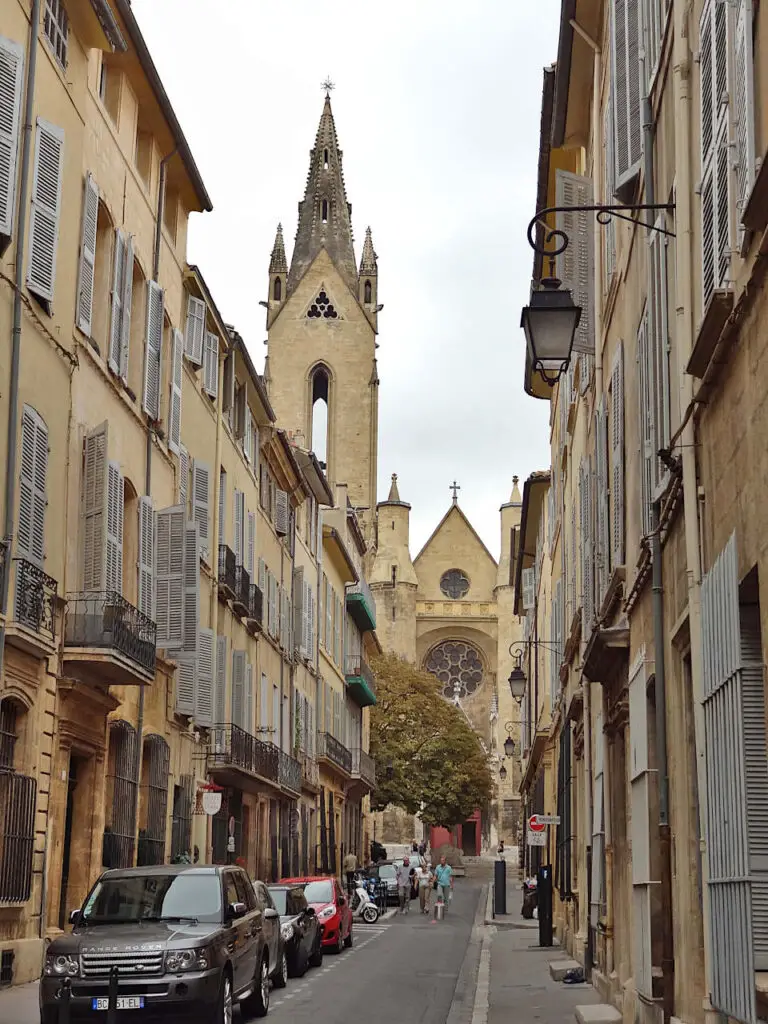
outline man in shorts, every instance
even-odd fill
[[[442,903],[447,907],[453,886],[453,874],[451,866],[447,862],[446,857],[444,854],[434,871],[436,903]]]

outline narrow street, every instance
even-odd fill
[[[418,904],[414,902],[408,915],[398,915],[371,926],[357,922],[354,927],[354,945],[340,955],[326,954],[321,968],[309,970],[303,978],[291,979],[284,990],[273,990],[268,1020],[306,1024],[331,1018],[338,1024],[357,1024],[363,1018],[366,1024],[446,1024],[471,934],[481,890],[480,884],[471,878],[457,881],[453,902],[444,920],[438,923],[418,913]],[[26,985],[0,992],[0,1023],[5,1024],[38,1024],[37,985]]]

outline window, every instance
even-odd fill
[[[307,312],[307,317],[311,319],[318,319],[322,318],[329,319],[338,319],[338,314],[325,291],[321,290],[315,300],[310,306]]]
[[[372,301],[372,285],[370,280],[366,280],[364,286],[364,302],[369,305]]]
[[[0,903],[19,903],[29,899],[32,885],[32,866],[37,789],[35,778],[16,773],[15,749],[19,734],[20,719],[24,717],[22,708],[9,697],[0,701],[0,806],[4,809],[0,819]]]
[[[0,36],[0,233],[6,244],[12,233],[15,209],[16,173],[21,115],[22,79],[24,60],[24,50],[20,45]]]
[[[46,484],[49,449],[49,438],[47,426],[40,415],[32,407],[25,405],[22,410],[18,524],[17,539],[17,554],[41,567],[45,556],[44,532],[47,503],[47,489]]]
[[[160,417],[161,376],[164,318],[164,291],[155,281],[150,280],[148,284],[146,314],[144,381],[142,407],[144,411],[152,420],[157,421]]]
[[[182,775],[179,779],[179,783],[174,786],[172,814],[171,857],[172,864],[178,862],[184,857],[191,857],[191,834],[194,792],[194,781],[192,776]]]
[[[29,238],[29,260],[27,272],[27,284],[30,290],[42,303],[50,316],[54,295],[61,198],[64,138],[64,130],[38,117],[36,126],[35,153]]]
[[[321,218],[324,225],[328,222],[328,212],[329,208],[327,199],[323,199],[321,205]]]
[[[640,53],[638,0],[611,0],[611,56],[612,62],[614,159],[617,194],[631,195],[640,167],[642,143],[640,99]]]
[[[136,744],[137,740],[135,729],[127,721],[117,720],[110,723],[107,775],[107,819],[104,830],[102,857],[102,865],[109,868],[128,867],[132,865],[134,844],[134,812],[137,783],[135,775]]]
[[[324,149],[324,154],[323,167],[326,171],[329,167],[329,153],[328,148]]]
[[[179,199],[177,191],[166,186],[163,208],[163,224],[173,244],[175,244],[177,239],[178,215],[178,209]]]
[[[440,581],[440,588],[443,594],[448,597],[454,599],[459,599],[464,597],[468,592],[470,587],[470,583],[468,578],[464,572],[458,569],[451,569],[444,573]]]
[[[328,420],[330,380],[328,371],[322,366],[318,366],[312,376],[311,406],[312,410],[311,429],[309,441],[309,446],[316,454],[322,465],[328,462],[329,456]]]
[[[145,739],[142,760],[141,805],[137,859],[137,866],[160,864],[164,863],[170,750],[166,741],[161,735],[151,734]]]
[[[103,56],[99,81],[99,96],[114,125],[119,126],[120,95],[122,76],[118,69],[109,65]]]
[[[0,701],[0,771],[12,771],[15,766],[15,748],[18,737],[17,731],[18,705],[11,699],[7,698]]]
[[[280,277],[276,277],[274,281],[273,288],[273,299],[276,301],[281,301],[282,293],[282,283]]]
[[[152,175],[153,151],[153,141],[151,133],[142,129],[137,125],[136,133],[134,161],[139,174],[147,189],[151,189]]]
[[[45,0],[44,21],[44,33],[58,62],[62,68],[66,68],[67,62],[68,29],[69,25],[68,17],[62,0]]]
[[[659,66],[659,62],[666,18],[670,0],[642,0],[642,12],[646,93],[649,92]]]
[[[464,698],[474,693],[483,681],[483,666],[479,652],[469,643],[461,641],[446,641],[433,648],[429,654],[425,664],[425,669],[436,677],[442,685],[442,694],[447,699]]]

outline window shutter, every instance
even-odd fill
[[[247,518],[248,526],[246,556],[246,567],[252,583],[254,574],[255,554],[256,516],[254,512],[248,512]]]
[[[206,628],[199,628],[199,639],[198,667],[195,691],[195,703],[194,716],[196,724],[205,727],[211,727],[213,723],[214,677],[214,653],[215,635],[212,629]]]
[[[130,345],[132,305],[133,271],[134,258],[133,243],[133,236],[129,235],[125,237],[124,254],[123,292],[120,335],[120,357],[119,374],[124,383],[127,383]]]
[[[243,563],[244,546],[243,541],[244,517],[244,493],[235,489],[234,494],[233,508],[234,512],[234,549],[236,564],[240,567]]]
[[[169,418],[169,448],[176,453],[179,453],[180,445],[182,402],[183,347],[184,341],[183,336],[180,330],[174,328],[172,336],[172,363],[171,398]]]
[[[122,231],[118,229],[115,234],[111,318],[108,365],[115,374],[120,374],[121,370],[123,303],[125,288],[125,273],[126,267],[125,260],[126,238]]]
[[[184,602],[184,559],[186,512],[183,504],[159,510],[156,517],[156,606],[157,646],[161,648],[177,649],[183,646]]]
[[[233,650],[232,655],[232,724],[244,729],[245,676],[246,654],[245,650]]]
[[[580,469],[579,486],[581,511],[580,518],[582,547],[581,554],[582,576],[582,636],[585,641],[589,638],[592,626],[594,603],[594,593],[592,529],[592,504],[590,470],[590,464],[588,459],[581,462]]]
[[[656,456],[659,449],[667,447],[671,436],[670,418],[668,286],[666,238],[659,232],[652,232],[649,241],[650,248],[648,265],[650,270],[648,316],[646,328],[649,357],[649,373],[653,439],[653,484],[655,489],[666,471]],[[658,227],[664,223],[660,219]]]
[[[604,392],[596,411],[596,462],[597,484],[596,488],[597,522],[597,603],[601,606],[608,584],[610,556],[609,493],[608,464],[608,416],[607,397]]]
[[[307,628],[308,632],[307,651],[309,659],[314,660],[316,651],[316,631],[315,627],[316,605],[317,604],[314,589],[312,583],[307,583],[307,603],[308,607],[307,614]]]
[[[199,643],[200,595],[199,565],[200,555],[199,529],[196,522],[186,522],[184,529],[183,562],[183,611],[182,646],[184,653],[197,654]]]
[[[179,454],[179,472],[178,485],[179,501],[186,511],[187,505],[189,474],[189,455],[187,449],[182,445],[180,445]]]
[[[222,726],[227,723],[226,709],[227,699],[226,688],[227,642],[227,636],[217,636],[216,663],[216,688],[214,714],[214,726]]]
[[[107,513],[106,505],[107,478],[108,426],[105,422],[84,437],[82,502],[83,516],[83,590],[88,591],[103,591],[105,584]]]
[[[526,610],[532,609],[535,605],[535,567],[522,570],[523,609]]]
[[[266,590],[267,586],[267,574],[266,565],[263,559],[259,557],[258,562],[258,586],[262,593],[263,599],[267,598]]]
[[[639,170],[642,145],[640,99],[639,28],[639,0],[612,0],[611,38],[612,78],[614,101],[614,134],[615,180],[618,191],[635,177]]]
[[[192,518],[198,527],[201,553],[207,559],[209,552],[209,518],[210,472],[208,465],[193,459],[192,470]]]
[[[183,658],[178,664],[175,709],[176,713],[190,716],[194,714],[195,708],[196,676],[196,661],[189,658]]]
[[[19,509],[19,522],[17,538],[17,551],[20,556],[42,566],[45,554],[44,533],[47,496],[48,430],[43,420],[35,410],[25,405],[22,412],[21,437],[21,459]]]
[[[138,609],[151,620],[155,621],[155,516],[151,497],[141,496],[138,503]]]
[[[651,528],[651,504],[653,497],[653,489],[655,453],[654,447],[652,376],[650,349],[647,326],[647,310],[644,310],[638,329],[637,346],[639,369],[638,379],[639,387],[638,405],[640,422],[639,427],[641,466],[641,526],[643,535],[649,535]]]
[[[29,244],[29,260],[27,276],[27,284],[30,290],[41,298],[53,302],[54,293],[62,179],[64,130],[38,117],[36,131],[36,146],[33,176]]]
[[[567,234],[571,241],[565,252],[560,255],[558,273],[565,287],[571,290],[574,304],[581,307],[581,317],[574,337],[573,352],[591,353],[595,352],[593,303],[594,281],[594,227],[593,214],[579,209],[573,211],[559,212],[557,216],[556,227]],[[594,204],[592,180],[566,171],[556,170],[556,202],[558,206],[569,206],[584,207]],[[571,385],[573,385],[573,376],[571,372]]]
[[[123,524],[124,502],[124,482],[117,463],[109,461],[108,468],[107,499],[107,544],[105,589],[122,596],[123,586]]]
[[[78,289],[77,308],[77,324],[80,330],[87,335],[91,335],[97,228],[99,192],[93,177],[89,171],[85,178]]]
[[[753,49],[753,0],[737,0],[734,31],[734,104],[736,155],[736,182],[737,242],[742,253],[745,241],[745,231],[741,220],[754,185],[756,169]]]
[[[244,439],[245,415],[245,409],[247,405],[247,390],[244,384],[237,388],[234,401],[234,429],[235,437],[239,440]]]
[[[164,300],[163,291],[155,281],[149,281],[147,285],[146,338],[144,389],[142,408],[152,420],[158,420],[160,415],[161,362],[163,332]]]
[[[276,533],[280,536],[285,536],[288,532],[288,523],[289,519],[288,504],[288,495],[286,491],[277,488],[276,493],[276,504],[275,527]]]
[[[620,341],[617,349],[611,374],[611,478],[610,485],[612,546],[611,563],[613,567],[624,565],[625,536],[624,517],[624,395],[623,346]]]
[[[270,594],[269,601],[270,627],[270,634],[276,639],[278,630],[278,625],[277,620],[278,616],[277,611],[277,582],[275,577],[272,573],[268,573],[269,589]]]
[[[205,339],[205,354],[203,384],[203,388],[212,399],[216,399],[218,392],[218,365],[219,343],[217,335],[211,332],[206,332]]]
[[[604,753],[603,712],[601,706],[597,711],[595,723],[595,767],[592,832],[592,861],[590,907],[590,926],[596,928],[603,911],[605,895],[604,857],[605,843],[604,786]]]
[[[10,236],[13,232],[16,186],[16,172],[21,116],[21,103],[24,57],[23,47],[8,39],[0,37],[0,234]]]
[[[244,419],[243,442],[243,450],[246,458],[250,463],[252,460],[252,437],[251,414],[250,407],[245,403]]]
[[[185,329],[185,354],[192,363],[198,367],[203,364],[203,347],[205,331],[206,311],[205,303],[196,297],[189,294],[187,304],[187,315]]]
[[[230,424],[231,422],[231,416],[234,410],[236,378],[235,380],[235,357],[234,350],[230,349],[225,358],[224,363],[222,407],[223,412],[230,413]]]
[[[614,201],[614,193],[615,189],[614,178],[615,170],[613,124],[613,93],[611,89],[606,103],[603,124],[604,148],[603,147],[604,202],[611,205]],[[616,226],[614,218],[609,218],[602,233],[604,242],[604,286],[607,291],[614,273],[616,265]]]
[[[250,663],[246,663],[245,672],[244,728],[249,734],[253,734],[254,728],[254,714],[255,710],[254,703],[254,666]]]

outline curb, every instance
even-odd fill
[[[538,929],[538,921],[533,919],[529,921],[520,917],[512,917],[509,915],[502,917],[494,917],[493,912],[493,898],[494,894],[492,883],[488,888],[484,921],[485,925],[490,926],[494,926],[500,929],[507,929],[530,930]]]
[[[452,1000],[446,1020],[446,1024],[479,1024],[475,1017],[476,985],[480,967],[482,946],[490,932],[484,925],[484,908],[489,886],[484,885],[481,891],[465,956],[457,980]]]

